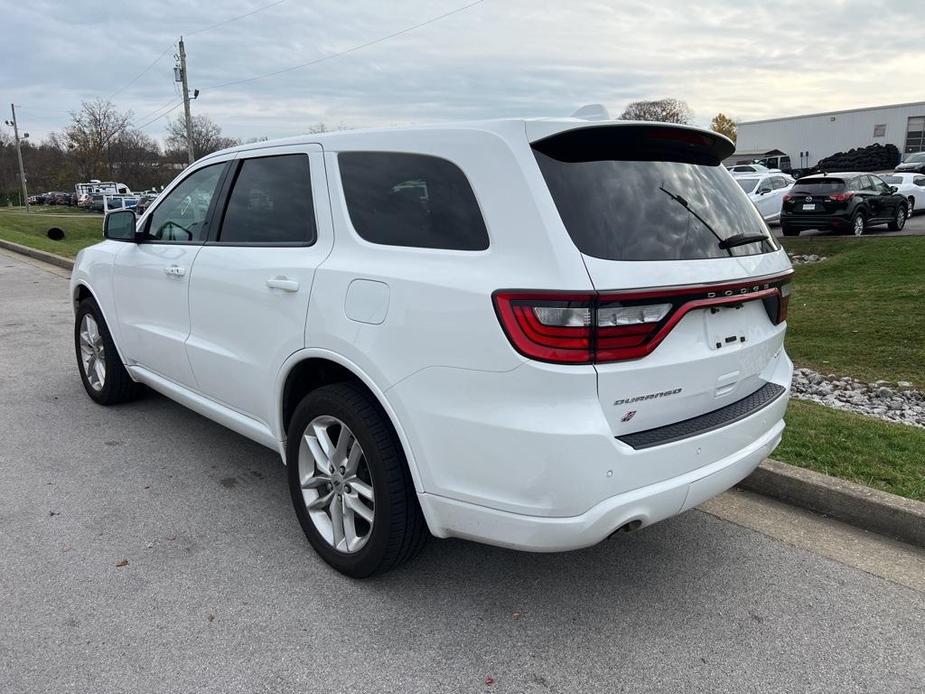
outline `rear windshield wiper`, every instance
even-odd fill
[[[665,193],[673,200],[682,206],[693,216],[720,241],[720,248],[727,250],[722,244],[724,240],[722,236],[705,220],[695,211],[691,207],[688,201],[679,194],[671,192],[662,185],[658,188]]]
[[[728,237],[720,241],[719,247],[724,250],[753,243],[767,241],[767,236],[763,234],[747,234],[739,233]]]

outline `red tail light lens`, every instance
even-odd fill
[[[771,321],[777,325],[786,320],[790,292],[789,277],[791,273],[766,280],[726,285],[706,285],[614,294],[499,291],[493,297],[500,323],[512,345],[524,356],[541,361],[565,364],[585,364],[610,362],[641,358],[652,352],[688,311],[711,306],[740,304],[746,301],[762,300]]]
[[[794,196],[788,193],[783,196],[783,200],[784,202],[788,202],[793,200]]]
[[[524,355],[542,361],[571,364],[586,364],[592,361],[591,343],[592,333],[590,322],[592,294],[570,294],[499,292],[494,295],[496,308],[502,325],[513,346]]]
[[[849,200],[854,197],[854,192],[844,192],[842,193],[835,193],[828,196],[828,200],[836,202],[845,202]]]

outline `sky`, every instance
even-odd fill
[[[108,97],[120,111],[132,110],[136,127],[161,140],[168,120],[182,113],[173,73],[176,40],[184,34],[191,87],[201,90],[192,113],[209,115],[232,138],[282,137],[306,132],[314,125],[361,127],[500,117],[568,116],[583,104],[602,103],[615,118],[630,101],[671,96],[686,100],[703,126],[719,111],[739,120],[925,100],[925,15],[921,0],[826,0],[685,0],[542,1],[538,0],[410,0],[390,3],[365,0],[226,0],[222,2],[175,0],[92,2],[84,0],[0,0],[0,104],[16,103],[20,127],[37,140],[65,126],[82,101]],[[313,65],[237,85],[221,85],[321,59]],[[361,46],[469,5],[466,9],[366,47]]]

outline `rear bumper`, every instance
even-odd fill
[[[632,520],[648,525],[701,503],[745,477],[779,444],[793,366],[781,349],[760,377],[785,389],[784,393],[760,409],[725,426],[639,450],[617,439],[601,408],[593,367],[560,367],[532,363],[502,374],[436,367],[424,370],[395,385],[386,394],[404,428],[419,474],[418,496],[431,533],[439,537],[459,537],[511,548],[535,551],[557,551],[592,546]]]
[[[851,219],[849,215],[834,214],[832,215],[809,215],[803,216],[799,215],[781,214],[780,220],[782,224],[796,228],[817,229],[839,229],[851,227]]]
[[[784,423],[779,419],[764,435],[750,446],[729,457],[683,475],[606,499],[581,515],[569,517],[542,517],[511,513],[431,494],[418,494],[425,516],[434,521],[430,528],[437,537],[457,537],[514,549],[538,552],[567,551],[591,546],[605,539],[628,523],[638,520],[643,527],[686,511],[728,489],[747,476],[773,451],[780,441]]]

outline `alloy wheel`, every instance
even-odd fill
[[[859,213],[854,220],[854,224],[853,229],[854,235],[859,236],[863,235],[864,231],[864,218]]]
[[[369,468],[362,446],[346,424],[333,416],[321,415],[312,420],[303,433],[299,448],[298,469],[303,501],[316,530],[327,543],[340,552],[355,553],[364,547],[371,535],[375,514],[375,499]]]
[[[81,361],[84,373],[91,388],[97,392],[101,391],[105,384],[106,374],[106,363],[104,343],[97,323],[92,315],[88,313],[81,318],[79,338]]]

